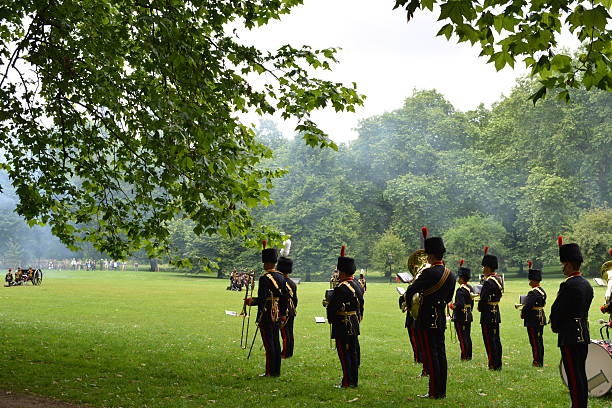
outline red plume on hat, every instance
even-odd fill
[[[563,244],[563,236],[559,235],[557,238],[557,242],[559,247],[561,247]]]
[[[528,268],[531,269],[532,267],[533,262],[532,261],[528,261],[527,264],[528,264]]]
[[[263,249],[266,249],[267,242],[266,240],[262,240]]]
[[[612,256],[612,249],[610,249],[609,252],[610,256]]]
[[[484,246],[484,255],[487,255],[488,253],[489,248],[488,246]]]
[[[421,228],[422,234],[424,239],[426,239],[428,235],[428,229],[427,227],[423,227]]]
[[[460,265],[460,267],[462,267],[464,263],[464,259],[461,259],[459,263]]]
[[[345,257],[346,247],[346,245],[342,245],[341,249],[340,254],[341,257]]]

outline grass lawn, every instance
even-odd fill
[[[395,407],[403,406],[502,407],[569,407],[568,393],[561,381],[558,368],[560,354],[549,326],[545,329],[545,368],[531,368],[531,353],[526,331],[513,305],[529,288],[526,280],[509,280],[502,303],[502,337],[504,369],[499,373],[486,370],[486,357],[479,324],[473,325],[474,361],[461,363],[454,330],[447,330],[446,344],[449,366],[447,400],[420,400],[416,395],[427,391],[427,379],[416,378],[421,368],[413,363],[394,284],[370,283],[365,298],[365,314],[361,337],[362,363],[359,389],[340,390],[332,387],[340,382],[341,373],[337,354],[330,347],[328,324],[314,324],[314,316],[325,316],[321,301],[327,283],[302,283],[297,287],[300,298],[296,323],[296,356],[282,363],[282,376],[278,379],[257,377],[264,369],[264,355],[258,338],[250,361],[239,347],[242,318],[225,315],[225,310],[240,311],[244,292],[226,292],[227,280],[185,277],[168,273],[132,272],[70,272],[48,271],[41,287],[0,288],[0,388],[33,393],[97,407],[246,407],[275,405],[280,407],[341,406]],[[599,311],[605,288],[596,288],[590,316],[592,338],[599,338],[597,320],[603,316]],[[542,283],[549,296],[547,315],[556,294],[560,280],[547,279]],[[611,394],[589,401],[591,407],[612,407]]]

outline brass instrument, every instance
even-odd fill
[[[472,291],[470,291],[470,295],[472,299],[474,299],[479,298],[482,288],[483,285],[481,284],[474,284],[476,285],[471,285],[472,289]]]
[[[423,249],[420,249],[413,252],[409,257],[407,262],[408,270],[414,277],[413,281],[417,279],[419,274],[425,269],[431,266],[427,261],[427,255]],[[415,320],[418,316],[422,300],[422,297],[420,293],[415,293],[412,298],[411,307],[409,311],[408,311]],[[407,311],[407,305],[405,300],[402,307],[402,311]]]
[[[526,295],[521,295],[519,298],[519,303],[514,304],[515,309],[519,310],[522,309],[526,301],[527,297]]]
[[[612,260],[610,260],[603,263],[600,268],[600,273],[601,277],[604,281],[608,281],[609,277],[609,273],[612,272]]]

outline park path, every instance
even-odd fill
[[[0,389],[0,408],[87,408],[87,407],[66,403],[52,399],[29,394],[17,393]]]

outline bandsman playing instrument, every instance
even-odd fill
[[[345,247],[343,246],[337,262],[337,269],[339,273],[339,284],[334,288],[327,307],[327,321],[332,325],[331,336],[336,342],[336,347],[343,373],[342,381],[338,387],[345,388],[358,386],[358,373],[360,362],[359,347],[360,323],[363,318],[364,308],[363,292],[360,284],[353,278],[356,268],[354,259],[345,256]]]
[[[544,312],[544,308],[546,303],[546,294],[544,290],[540,285],[542,278],[541,270],[533,269],[531,261],[528,262],[529,267],[528,274],[529,284],[532,289],[528,293],[524,304],[521,309],[521,317],[524,321],[524,325],[527,329],[533,357],[533,367],[542,367],[544,354],[543,333],[543,329],[546,324],[546,317]]]
[[[402,311],[406,312],[405,327],[407,329],[415,363],[422,364],[422,370],[419,376],[421,377],[428,376],[427,367],[424,363],[422,347],[422,334],[420,329],[416,324],[412,309],[407,306],[405,294],[399,297],[399,306]],[[408,271],[413,277],[409,284],[413,283],[424,270],[431,266],[427,260],[427,255],[423,249],[418,249],[411,254],[407,261]],[[421,227],[423,246],[428,233],[427,227]]]
[[[287,316],[285,324],[281,326],[282,348],[281,357],[285,359],[293,356],[294,344],[294,321],[296,314],[296,309],[298,304],[297,289],[297,285],[289,276],[292,272],[293,261],[289,258],[281,256],[278,260],[277,266],[277,270],[282,273],[285,278],[287,294],[288,295],[287,310]]]
[[[414,324],[421,330],[423,363],[429,375],[429,392],[419,397],[439,399],[446,397],[447,370],[447,361],[445,349],[446,309],[447,304],[451,302],[456,279],[455,275],[444,265],[442,260],[446,250],[441,237],[425,238],[424,247],[428,262],[431,266],[423,271],[407,289],[403,296],[409,310],[412,306],[414,295],[420,293],[420,308]],[[424,236],[428,235],[425,228]]]
[[[563,266],[563,272],[566,278],[560,285],[555,301],[551,308],[550,321],[552,331],[558,334],[558,346],[561,352],[563,364],[567,377],[572,407],[577,408],[587,407],[588,399],[588,388],[585,365],[590,341],[588,321],[588,313],[593,297],[593,288],[581,274],[580,269],[583,259],[579,246],[575,243],[563,244],[563,239],[559,235],[558,240],[560,261]]]
[[[248,298],[245,301],[247,305],[258,305],[257,322],[265,348],[266,360],[266,372],[259,376],[279,377],[281,370],[281,356],[280,337],[279,333],[281,324],[285,322],[286,318],[288,300],[285,277],[274,268],[278,259],[277,250],[274,248],[265,248],[266,244],[264,240],[262,255],[262,260],[264,271],[258,282],[258,297]]]
[[[460,267],[458,271],[458,281],[460,285],[455,294],[455,301],[450,306],[453,311],[453,319],[458,340],[459,340],[461,352],[461,360],[472,360],[471,324],[473,320],[472,312],[473,306],[473,293],[472,288],[468,283],[471,278],[471,269],[463,267],[464,260],[460,260]]]
[[[478,304],[478,310],[481,314],[480,319],[481,328],[488,359],[488,369],[498,371],[502,369],[502,347],[499,328],[501,320],[499,305],[502,295],[503,285],[501,277],[495,272],[498,267],[498,261],[496,256],[488,254],[489,246],[484,246],[484,256],[481,263],[483,269],[484,279]]]

